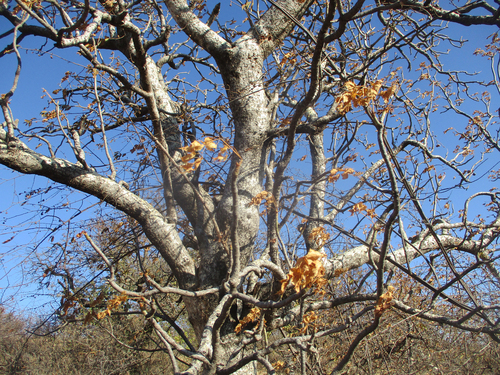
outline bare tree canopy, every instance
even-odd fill
[[[0,58],[17,60],[17,70],[1,79],[11,81],[11,90],[1,94],[0,164],[17,172],[45,177],[55,183],[27,195],[26,199],[57,189],[82,192],[86,199],[66,203],[87,212],[83,224],[77,216],[64,222],[64,233],[53,226],[32,261],[34,276],[59,289],[58,324],[97,325],[109,319],[110,326],[127,325],[128,318],[149,333],[155,349],[164,352],[175,374],[229,374],[258,368],[271,373],[295,367],[295,373],[335,374],[347,368],[357,348],[386,323],[408,327],[399,347],[414,339],[419,322],[437,322],[444,331],[474,333],[490,346],[500,343],[500,276],[499,271],[500,197],[494,186],[500,175],[495,168],[499,156],[500,38],[500,5],[499,1],[389,0],[269,0],[216,2],[203,1],[47,1],[1,1],[2,26]],[[15,95],[24,60],[37,58],[37,54],[60,54],[78,64],[43,91],[48,103],[38,118],[30,119],[13,105],[24,100]],[[476,56],[459,54],[471,30],[487,30],[488,39],[474,46]],[[491,70],[477,74],[459,59],[488,61]],[[146,351],[146,343],[136,335],[126,342],[114,336],[121,345]],[[26,42],[37,43],[36,55],[22,51]],[[325,349],[329,341],[339,343],[334,354]],[[43,207],[40,216],[52,209]]]

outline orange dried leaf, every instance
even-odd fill
[[[368,150],[376,145],[373,143],[371,143],[366,146],[366,150]]]
[[[194,153],[189,153],[183,156],[181,159],[182,162],[185,163],[195,158],[196,154],[193,152]]]
[[[326,285],[323,282],[323,277],[325,270],[321,258],[325,257],[326,255],[318,251],[310,249],[306,256],[299,258],[295,266],[290,271],[285,279],[280,281],[281,283],[281,288],[277,295],[282,295],[290,283],[294,285],[294,289],[298,292],[302,289],[311,287],[314,285]]]
[[[279,370],[285,368],[285,362],[280,360],[272,364],[272,365],[275,370]]]
[[[340,178],[340,175],[337,173],[342,170],[340,169],[341,170],[334,168],[330,171],[330,174],[327,181],[332,183],[336,181]]]
[[[209,149],[211,151],[215,151],[217,148],[217,144],[215,143],[211,137],[206,137],[203,143],[207,149]]]
[[[380,93],[380,96],[384,101],[387,104],[392,96],[397,92],[399,88],[397,83],[393,83],[390,88]]]
[[[193,167],[194,163],[187,163],[180,166],[184,169],[184,170],[189,171],[193,169]]]
[[[272,194],[266,191],[263,191],[259,193],[254,197],[251,200],[248,204],[248,206],[256,205],[257,206],[261,204],[262,200],[265,200],[265,205],[267,206],[275,202],[274,198]]]
[[[315,241],[318,248],[323,246],[328,240],[330,238],[330,234],[323,228],[325,227],[316,227],[311,230],[311,231],[308,238]],[[318,254],[325,255],[321,253],[320,253]]]
[[[376,216],[375,209],[366,209],[366,215],[370,217],[371,218],[377,217]]]
[[[309,261],[316,261],[326,257],[326,254],[320,252],[315,250],[310,250],[306,256],[304,258],[308,260]]]
[[[353,174],[356,172],[351,168],[347,168],[343,169],[342,177],[343,179],[347,179],[349,176],[349,174]]]
[[[335,269],[333,276],[333,277],[337,277],[347,272],[349,270],[346,268],[337,268],[339,269]]]
[[[303,317],[302,322],[303,326],[300,330],[299,332],[300,334],[304,334],[310,326],[315,327],[314,322],[319,318],[314,311],[313,311],[306,313]]]
[[[425,173],[430,171],[435,170],[435,166],[432,165],[427,167],[423,170],[422,174],[423,173]]]
[[[128,300],[128,296],[124,294],[122,294],[110,300],[107,305],[108,306],[108,310],[112,310],[116,309],[124,302]]]
[[[238,324],[235,328],[235,333],[240,333],[244,326],[245,326],[250,323],[255,321],[260,318],[261,313],[260,308],[256,307],[255,307],[250,310],[250,311],[244,318],[240,320]]]
[[[98,320],[102,320],[103,319],[107,316],[108,316],[109,310],[107,310],[97,313],[96,317]]]
[[[367,210],[367,206],[364,203],[360,202],[353,205],[353,207],[348,211],[351,212],[351,216],[362,211],[366,211]]]
[[[199,142],[196,140],[192,142],[190,146],[188,146],[187,151],[190,152],[197,152],[201,151],[204,147],[204,145]]]
[[[204,158],[201,157],[197,158],[193,164],[193,169],[197,169],[200,165],[203,159]]]
[[[381,295],[378,300],[375,309],[375,315],[376,317],[380,317],[386,310],[391,309],[389,308],[393,305],[391,304],[393,297],[394,288],[393,286],[389,286],[386,292]]]

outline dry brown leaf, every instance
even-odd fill
[[[327,255],[315,250],[309,250],[307,255],[298,259],[296,265],[290,271],[285,279],[280,281],[281,283],[281,288],[278,294],[283,295],[287,287],[290,284],[294,285],[296,293],[302,289],[311,287],[315,285],[323,286],[325,283],[323,277],[325,270],[321,259]]]
[[[203,143],[207,149],[211,150],[209,151],[214,151],[217,149],[217,145],[211,137],[206,137]]]
[[[351,212],[351,216],[362,211],[366,211],[367,210],[367,206],[364,203],[360,202],[358,203],[356,203],[350,210],[349,208],[349,212]]]
[[[379,298],[375,308],[375,317],[379,317],[387,310],[392,306],[392,303],[394,288],[393,286],[389,286],[386,292],[382,294]]]
[[[255,321],[260,318],[261,313],[260,308],[256,307],[255,307],[250,310],[250,311],[244,318],[240,320],[238,324],[235,328],[235,333],[240,333],[244,326],[245,326],[250,323]]]
[[[314,240],[318,248],[322,247],[329,240],[330,236],[330,235],[324,228],[324,227],[319,226],[321,227],[316,227],[312,229],[309,235],[309,240]]]

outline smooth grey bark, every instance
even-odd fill
[[[263,75],[264,60],[293,28],[295,24],[281,11],[272,7],[262,17],[247,34],[232,44],[221,38],[193,14],[185,1],[167,1],[165,3],[177,23],[189,37],[214,57],[218,64],[230,104],[235,133],[233,145],[237,153],[232,158],[231,167],[228,175],[232,176],[236,163],[241,162],[236,183],[239,196],[237,226],[241,264],[246,264],[253,251],[260,221],[258,207],[247,203],[262,190],[266,151],[263,147],[268,136],[268,132],[272,129],[269,101],[264,90]],[[220,284],[226,273],[216,271],[221,269],[221,264],[225,258],[224,249],[220,246],[214,246],[213,241],[200,251],[202,259],[200,273],[200,286],[207,287]],[[222,198],[216,210],[216,218],[222,232],[228,232],[234,207],[231,184],[227,183]],[[299,20],[312,1],[297,2],[282,1],[290,14]]]
[[[318,180],[314,185],[311,192],[311,198],[309,216],[312,219],[307,222],[304,231],[304,240],[307,247],[315,250],[319,250],[323,247],[322,244],[317,244],[312,235],[312,230],[317,227],[321,226],[323,223],[325,213],[324,208],[325,196],[326,180],[320,178],[326,171],[326,160],[323,147],[323,133],[319,134],[314,134],[309,136],[309,144],[313,168],[311,177],[313,181]]]

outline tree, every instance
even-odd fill
[[[337,1],[287,0],[223,3],[178,0],[129,2],[101,0],[97,3],[69,1],[1,2],[0,14],[12,27],[1,35],[6,44],[0,56],[16,55],[18,63],[11,90],[0,97],[4,120],[0,135],[0,164],[21,173],[41,176],[97,199],[103,217],[68,235],[66,243],[52,246],[44,260],[44,277],[61,278],[61,319],[91,322],[119,314],[143,315],[171,360],[175,372],[230,374],[257,360],[269,373],[275,371],[268,354],[285,347],[298,354],[300,371],[335,373],[345,368],[359,344],[382,324],[385,315],[401,321],[421,319],[484,335],[498,345],[498,241],[500,223],[498,193],[485,187],[499,176],[490,166],[499,151],[498,116],[492,102],[499,98],[498,61],[500,13],[498,2],[477,1],[461,5],[430,1]],[[11,107],[20,74],[24,39],[35,37],[53,50],[76,51],[75,58],[88,64],[80,73],[66,72],[57,89],[44,91],[49,101],[40,118],[19,122]],[[483,82],[461,69],[447,68],[440,48],[460,48],[466,41],[456,37],[464,26],[491,28],[491,43],[475,52],[491,62],[493,77]],[[317,351],[328,337],[344,337],[340,352],[325,360]],[[190,326],[171,313],[182,305]],[[104,267],[108,272],[105,285],[102,273],[90,273]],[[444,117],[452,126],[440,126]],[[92,284],[81,281],[92,276]]]

